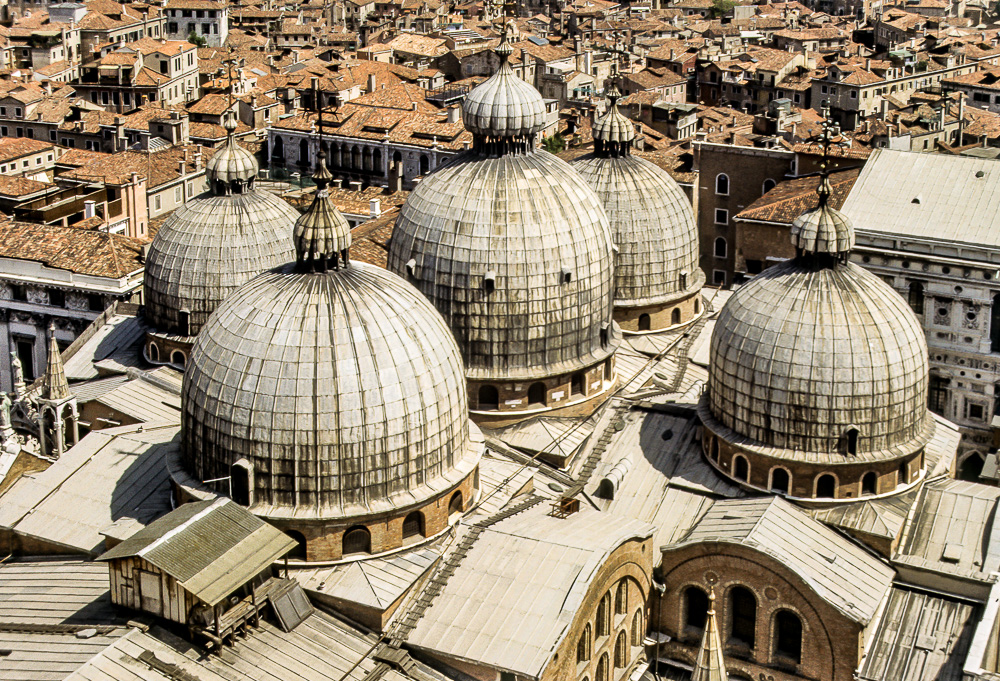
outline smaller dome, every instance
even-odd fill
[[[321,271],[331,265],[335,270],[339,265],[340,258],[347,262],[348,252],[352,239],[350,225],[340,212],[335,208],[329,198],[328,183],[332,177],[326,165],[326,153],[320,151],[313,178],[316,184],[316,191],[313,202],[304,214],[296,221],[294,229],[294,238],[299,261],[305,264],[306,269]]]
[[[247,185],[257,176],[259,169],[259,164],[252,154],[237,143],[234,136],[236,125],[235,120],[231,113],[226,118],[224,126],[228,133],[227,143],[206,163],[206,174],[213,189],[218,193],[226,193],[218,191],[220,186],[232,188],[234,184],[241,185]]]
[[[805,253],[823,253],[838,255],[849,252],[855,246],[855,235],[853,227],[846,216],[830,206],[828,202],[831,191],[828,178],[824,174],[818,192],[820,199],[818,207],[801,215],[793,221],[790,233],[792,244]]]
[[[469,92],[462,109],[464,126],[473,134],[491,138],[532,136],[544,129],[546,115],[544,103],[540,93],[532,86],[518,77],[509,64],[509,57],[512,51],[505,36],[496,50],[501,62],[498,72]]]
[[[608,99],[610,100],[607,112],[596,123],[593,130],[593,136],[596,141],[606,144],[611,143],[619,144],[632,142],[636,136],[634,123],[621,113],[616,105],[621,93],[612,85],[607,94]]]

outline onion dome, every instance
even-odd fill
[[[184,203],[166,219],[151,243],[145,264],[144,293],[146,318],[157,331],[193,337],[223,299],[254,276],[293,258],[292,227],[300,214],[286,202],[268,191],[253,188],[258,165],[251,154],[236,143],[233,133],[235,124],[230,117],[227,144],[210,159],[206,170],[211,190]]]
[[[606,113],[594,124],[595,152],[572,160],[571,165],[597,193],[607,212],[617,250],[615,273],[615,307],[642,307],[670,303],[698,293],[706,280],[698,265],[699,251],[697,226],[690,201],[670,175],[650,162],[630,154],[635,134],[634,124],[619,111],[617,104],[618,92],[613,89],[608,94],[610,104]]]
[[[235,142],[234,133],[237,126],[235,116],[229,111],[222,126],[227,130],[228,137],[226,145],[210,159],[206,165],[206,175],[213,188],[218,188],[220,194],[231,192],[235,189],[241,190],[250,185],[257,175],[259,168],[257,160],[250,152]]]
[[[620,153],[627,153],[636,136],[634,123],[620,112],[617,106],[617,101],[620,97],[620,93],[613,84],[607,94],[609,105],[607,112],[594,126],[593,133],[595,144],[595,149],[599,152],[606,150],[613,155],[617,155],[616,150]],[[617,146],[623,149],[612,149]]]
[[[464,125],[473,135],[483,137],[485,142],[494,142],[501,139],[533,145],[534,136],[545,127],[546,119],[545,105],[538,91],[515,74],[508,60],[512,51],[505,34],[495,52],[500,57],[500,66],[497,72],[470,92],[463,103],[462,112]]]
[[[251,470],[250,510],[258,515],[285,520],[342,520],[412,506],[451,489],[474,470],[480,454],[469,422],[460,352],[448,328],[429,302],[403,280],[383,269],[346,259],[346,221],[329,206],[321,173],[320,190],[296,231],[297,260],[261,274],[237,290],[220,305],[198,337],[183,381],[182,454],[188,472],[201,481],[227,477],[235,464]]]
[[[326,154],[321,150],[318,156],[317,171],[312,175],[317,187],[314,199],[308,210],[295,222],[294,235],[296,250],[302,256],[300,260],[305,268],[314,271],[322,271],[328,268],[339,269],[341,259],[346,266],[352,237],[349,223],[334,206],[329,198],[328,184],[333,177],[326,166]]]
[[[525,119],[524,111],[535,111],[533,103],[541,101],[537,91],[510,74],[505,49],[499,49],[502,71],[470,92],[465,111],[490,111],[489,115],[465,118],[476,140],[473,148],[440,167],[416,186],[401,209],[390,244],[387,267],[415,284],[441,312],[459,343],[469,380],[484,381],[540,378],[579,370],[609,358],[619,341],[612,321],[613,249],[607,216],[596,194],[566,162],[535,147],[531,137],[542,127],[541,107]]]
[[[757,452],[769,447],[768,456],[811,462],[842,459],[844,455],[871,461],[913,454],[925,444],[933,425],[927,407],[928,348],[921,325],[904,300],[880,278],[846,260],[855,237],[850,220],[827,204],[829,185],[823,177],[819,207],[798,219],[793,237],[799,256],[768,269],[734,292],[721,311],[712,337],[709,382],[709,413],[702,419],[724,439]]]

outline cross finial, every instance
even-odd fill
[[[227,117],[233,115],[234,97],[234,88],[233,69],[237,62],[233,55],[234,49],[231,45],[228,49],[229,57],[222,63],[227,67],[228,83],[228,94]]]
[[[830,158],[830,149],[833,139],[840,134],[840,126],[830,121],[830,109],[828,100],[822,103],[822,114],[823,118],[821,140],[823,155],[820,167],[821,182],[817,190],[820,200],[820,206],[826,205],[832,190],[829,181],[829,175],[832,164]]]

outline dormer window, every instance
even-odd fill
[[[568,268],[563,268],[561,271],[561,283],[568,284],[572,282],[572,271]]]

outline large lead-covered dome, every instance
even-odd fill
[[[704,282],[704,276],[698,265],[698,233],[691,204],[678,185],[665,171],[630,152],[635,135],[634,124],[619,111],[616,104],[618,93],[612,89],[609,110],[595,125],[595,152],[573,160],[571,165],[597,193],[606,209],[618,250],[615,269],[615,306],[635,307],[667,303],[680,297],[697,294]]]
[[[297,224],[298,261],[264,273],[247,283],[220,305],[196,341],[183,386],[183,455],[188,471],[199,480],[226,478],[237,465],[252,471],[250,509],[257,514],[279,519],[335,520],[392,511],[413,506],[448,491],[474,471],[480,453],[472,439],[460,353],[450,331],[427,300],[405,281],[381,268],[347,261],[350,233],[346,221],[330,206],[324,182],[311,209]]]
[[[471,93],[465,105],[466,124],[474,131],[474,147],[426,177],[410,194],[394,227],[387,266],[413,283],[437,306],[459,343],[470,381],[522,381],[578,371],[609,358],[618,342],[612,324],[613,248],[607,216],[595,193],[569,165],[549,153],[535,149],[535,136],[544,121],[540,94],[511,73],[505,38],[500,47],[501,69]]]
[[[799,219],[794,238],[800,256],[768,269],[737,290],[721,310],[712,336],[709,384],[710,418],[731,432],[725,438],[756,448],[775,448],[774,455],[812,460],[811,453],[883,458],[913,453],[925,443],[931,420],[926,406],[928,366],[926,341],[919,322],[904,300],[879,278],[847,260],[854,232],[847,218],[827,205],[828,188],[823,178],[820,207]]]
[[[166,219],[151,243],[145,265],[144,298],[147,319],[157,331],[184,336],[195,336],[224,298],[258,273],[294,259],[292,227],[299,214],[288,203],[267,191],[254,189],[257,164],[249,153],[238,146],[231,132],[227,143],[208,163],[206,170],[210,191],[185,203]]]

